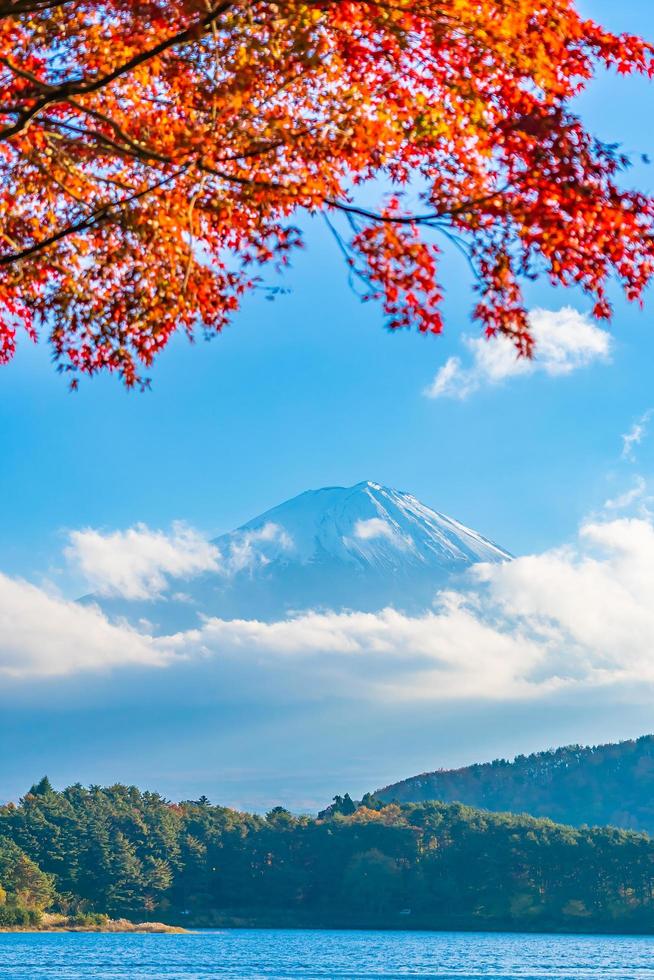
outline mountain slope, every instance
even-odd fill
[[[646,831],[654,835],[654,735],[647,735],[634,740],[591,747],[571,746],[515,758],[512,762],[501,760],[454,770],[442,770],[422,774],[385,787],[374,795],[385,801],[420,802],[429,800],[454,801],[494,811],[524,812],[571,825],[610,825]]]
[[[366,481],[349,488],[333,487],[305,492],[266,512],[235,531],[216,539],[215,544],[228,555],[250,536],[271,525],[281,528],[288,537],[287,541],[277,541],[275,559],[284,562],[293,561],[305,565],[329,560],[392,572],[403,566],[451,568],[477,561],[496,561],[509,557],[508,553],[460,523],[427,507],[412,495]]]
[[[476,562],[499,562],[510,558],[509,553],[457,521],[425,506],[414,496],[367,481],[348,488],[334,487],[305,492],[212,541],[220,553],[220,570],[188,581],[176,579],[166,594],[155,601],[136,603],[118,599],[94,598],[109,615],[148,620],[160,633],[193,627],[200,617],[275,619],[303,609],[351,609],[375,611],[389,605],[410,612],[422,611],[432,603],[436,592]]]

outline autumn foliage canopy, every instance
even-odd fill
[[[580,286],[591,298],[595,317],[609,317],[608,280],[616,276],[630,299],[638,299],[654,270],[653,200],[622,188],[620,173],[628,163],[614,146],[601,143],[586,131],[570,103],[600,66],[652,75],[654,49],[639,38],[612,34],[579,16],[571,0],[26,0],[0,0],[0,362],[11,360],[19,333],[48,332],[59,368],[73,373],[115,370],[131,386],[175,331],[221,331],[249,289],[267,287],[266,267],[284,265],[302,240],[297,223],[302,212],[325,219],[354,282],[382,304],[388,325],[440,332],[439,244],[449,241],[465,252],[475,275],[475,315],[488,334],[507,333],[525,355],[532,350],[520,282],[540,274],[557,284]]]

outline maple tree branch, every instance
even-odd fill
[[[81,79],[62,83],[56,86],[51,86],[46,83],[40,83],[48,88],[48,93],[39,98],[32,107],[21,112],[18,119],[15,123],[0,130],[0,140],[7,140],[23,131],[29,124],[43,109],[52,104],[66,101],[75,96],[91,94],[100,90],[131,71],[174,47],[192,40],[205,31],[225,12],[235,4],[236,0],[223,0],[218,5],[192,25],[161,41],[153,47],[140,52],[105,75],[91,81]]]
[[[335,209],[347,214],[359,216],[375,222],[387,223],[404,225],[407,224],[423,223],[436,220],[445,216],[444,214],[436,212],[429,213],[421,215],[405,215],[376,212],[354,205],[339,201],[335,199],[325,198],[323,203],[327,206]]]
[[[73,0],[9,0],[9,3],[0,6],[0,18],[15,17],[27,14],[43,12],[70,4]]]
[[[54,127],[72,132],[93,139],[123,155],[145,161],[150,160],[172,165],[173,157],[158,152],[144,143],[136,141],[125,132],[123,128],[110,117],[97,110],[86,107],[70,99],[71,104],[87,115],[110,126],[122,142],[117,141],[95,129],[87,129],[70,122],[47,117],[45,121]],[[311,135],[311,128],[304,128],[296,132],[289,133],[286,139],[278,139],[259,146],[249,148],[218,159],[219,163],[230,163],[262,156],[288,145],[289,141]],[[73,147],[76,141],[71,140]]]
[[[8,253],[0,256],[0,267],[11,265],[42,251],[71,235],[87,230],[104,222],[115,213],[132,203],[147,196],[160,187],[173,180],[189,168],[188,164],[175,173],[167,175],[158,182],[132,194],[126,198],[115,202],[108,202],[82,219],[59,230],[46,238],[27,247],[18,252]]]
[[[82,136],[90,137],[124,155],[137,158],[145,161],[149,160],[167,164],[174,163],[171,157],[160,153],[142,143],[135,141],[116,123],[109,117],[99,111],[85,107],[70,99],[71,104],[87,115],[110,126],[123,142],[121,143],[94,129],[88,129],[77,126],[73,123],[55,119],[47,119],[52,125],[78,134]]]
[[[6,57],[0,57],[0,63],[10,70],[11,72],[29,82],[42,90],[49,90],[52,86],[38,78],[37,76],[30,72],[15,65]]]
[[[227,173],[210,166],[200,160],[185,163],[177,172],[117,202],[110,202],[97,209],[81,220],[65,227],[42,241],[34,243],[19,252],[8,253],[0,257],[0,266],[10,265],[41,251],[71,235],[78,233],[107,220],[118,211],[133,201],[142,199],[195,165],[200,172],[234,183],[256,186],[282,193],[298,196],[298,189],[281,183],[260,181]],[[437,225],[437,220],[449,217],[479,205],[479,201],[469,202],[447,212],[432,212],[424,214],[393,214],[374,211],[333,198],[322,197],[319,202],[327,207],[344,213],[351,217],[358,216],[374,222],[404,225],[421,224],[448,234],[441,220]],[[89,115],[112,126],[126,145],[121,145],[104,134],[72,125],[59,120],[49,120],[55,125],[98,140],[116,151],[145,160],[151,160],[170,165],[174,162],[171,157],[156,152],[133,141],[113,120],[98,111],[81,106],[71,100],[72,104]],[[488,195],[486,199],[491,199],[501,193],[497,191]]]
[[[446,211],[436,211],[424,214],[393,214],[374,211],[336,199],[322,196],[318,198],[320,204],[353,216],[359,216],[374,222],[405,225],[410,224],[422,224],[441,229],[442,225],[434,225],[433,222],[462,214],[477,207],[484,202],[500,196],[507,188],[488,193],[485,197],[468,202]],[[301,198],[301,188],[288,186],[280,183],[256,180],[225,172],[212,167],[201,161],[198,164],[198,169],[212,174],[228,182],[233,182],[242,185],[251,185],[284,193]]]

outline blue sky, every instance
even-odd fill
[[[411,491],[434,508],[455,516],[518,555],[544,551],[574,539],[581,521],[635,483],[654,479],[654,438],[643,437],[634,460],[621,459],[622,437],[653,405],[654,309],[650,293],[643,311],[617,300],[610,355],[560,377],[541,372],[481,386],[464,399],[425,397],[424,391],[450,357],[470,358],[462,335],[476,336],[469,315],[473,300],[466,268],[458,256],[446,254],[441,277],[446,287],[446,332],[439,338],[385,332],[379,308],[361,304],[348,288],[343,264],[320,223],[306,223],[307,247],[286,277],[291,292],[271,303],[253,296],[224,335],[209,343],[176,340],[152,369],[152,391],[127,394],[114,379],[87,380],[73,396],[52,369],[47,349],[23,341],[14,363],[0,370],[0,571],[77,596],[84,585],[61,560],[67,531],[80,528],[122,529],[140,522],[163,529],[179,518],[211,537],[307,488],[370,479]],[[362,714],[350,704],[323,710],[333,736],[329,753],[317,738],[308,756],[297,748],[307,724],[316,720],[315,707],[233,703],[219,709],[190,684],[184,704],[176,701],[172,686],[135,673],[128,683],[115,678],[13,689],[0,732],[17,744],[0,797],[14,795],[47,770],[58,780],[120,778],[154,784],[174,796],[213,787],[227,801],[261,804],[273,796],[309,805],[329,786],[361,790],[420,769],[540,746],[551,722],[552,741],[635,734],[646,724],[648,705],[606,721],[610,703],[566,712],[564,703],[543,708],[537,719],[526,705],[516,706],[509,726],[500,724],[500,708],[469,706],[465,734],[451,724],[459,709],[442,707],[438,725],[427,705],[408,716],[400,706],[369,716],[358,762],[345,734]],[[654,155],[652,84],[604,76],[579,102],[585,120],[600,137],[620,141],[628,153]],[[586,0],[585,11],[611,27],[654,35],[654,9],[642,0]],[[584,297],[537,284],[529,292],[530,307],[556,311],[567,304],[586,314]],[[638,163],[626,179],[654,192],[654,169]],[[172,723],[175,735],[163,761],[154,748]],[[81,729],[93,733],[87,750],[77,742]],[[269,749],[261,748],[273,726],[277,736]],[[383,764],[374,754],[374,745],[392,761]]]
[[[0,410],[3,451],[0,466],[0,538],[7,570],[27,573],[49,562],[60,526],[85,524],[119,526],[143,519],[158,526],[180,516],[210,532],[226,529],[305,487],[369,479],[409,488],[436,507],[455,514],[519,552],[569,535],[581,514],[601,497],[621,431],[650,404],[653,340],[651,313],[619,303],[613,328],[616,340],[612,368],[602,364],[564,379],[531,378],[475,395],[463,403],[426,400],[420,393],[449,355],[459,353],[461,333],[476,332],[468,317],[473,299],[464,262],[449,255],[442,276],[447,288],[445,336],[439,338],[385,333],[379,309],[361,304],[349,291],[342,262],[319,222],[307,229],[307,248],[286,278],[293,292],[272,303],[252,298],[223,337],[191,346],[182,338],[168,349],[152,371],[153,391],[146,395],[126,394],[113,378],[84,383],[78,397],[68,395],[65,382],[52,372],[46,347],[33,350],[25,340],[14,363],[1,371]],[[598,134],[621,141],[629,152],[654,154],[650,119],[653,90],[644,80],[619,80],[609,76],[599,79],[582,102],[585,117]],[[654,13],[640,0],[619,5],[587,3],[588,10],[612,26],[654,33]],[[569,302],[584,311],[584,298],[539,285],[531,291],[530,302],[553,310]],[[654,168],[636,165],[628,180],[653,189]],[[576,477],[562,501],[560,488],[572,471]]]

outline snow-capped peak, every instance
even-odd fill
[[[197,626],[198,619],[209,617],[272,620],[306,609],[376,611],[389,606],[408,612],[421,612],[432,605],[439,589],[455,587],[460,574],[476,562],[501,562],[511,557],[507,552],[457,521],[425,506],[414,496],[367,480],[352,487],[331,487],[307,491],[214,540],[217,569],[190,579],[181,576],[170,580],[168,591],[153,600],[138,602],[102,596],[89,597],[113,617],[134,621],[147,620],[157,632],[172,633]]]
[[[331,487],[306,491],[250,521],[237,530],[217,539],[215,543],[225,556],[241,552],[258,539],[256,554],[259,561],[266,565],[277,562],[305,565],[333,561],[390,571],[408,565],[451,569],[483,561],[497,562],[511,557],[508,553],[461,523],[426,506],[411,494],[392,489],[370,481],[364,481],[352,487]]]

